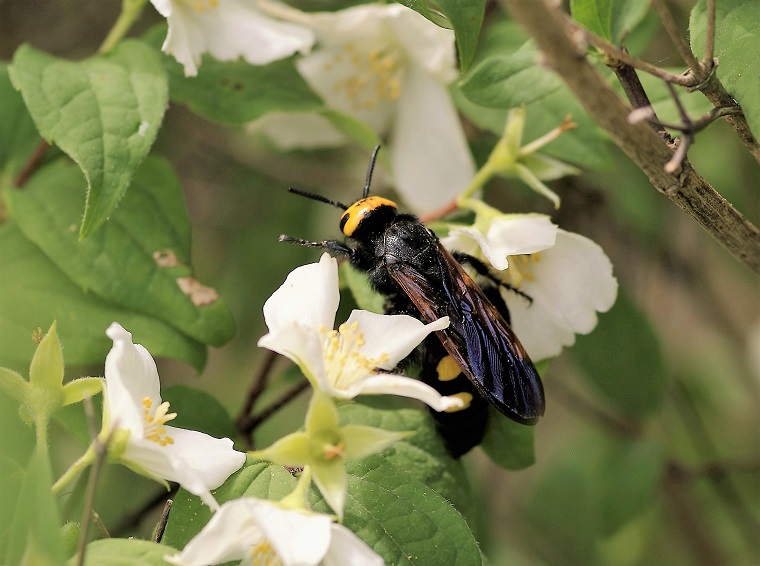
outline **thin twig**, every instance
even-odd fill
[[[576,414],[596,423],[606,430],[628,439],[637,438],[641,435],[642,429],[638,422],[621,418],[605,411],[594,405],[579,395],[560,380],[557,380],[552,383],[552,392],[559,395],[560,400]]]
[[[523,25],[534,38],[546,62],[564,81],[592,118],[648,177],[653,187],[666,196],[686,212],[743,264],[760,274],[760,230],[733,207],[703,178],[686,161],[677,173],[667,173],[663,167],[672,157],[673,150],[649,127],[642,124],[630,125],[627,120],[630,111],[608,83],[585,58],[585,49],[580,49],[569,35],[565,23],[567,19],[563,13],[548,6],[545,0],[522,1],[518,0],[502,0],[517,21]]]
[[[251,414],[256,402],[265,389],[269,379],[272,370],[278,357],[278,353],[271,351],[267,351],[266,355],[256,376],[248,392],[245,403],[239,414],[237,421],[237,430],[245,435],[250,444],[250,436],[248,431],[251,418]]]
[[[686,42],[675,20],[663,0],[654,0],[653,4],[660,17],[661,22],[672,43],[687,66],[696,74],[703,75],[704,67],[694,55],[690,47]]]
[[[660,137],[668,143],[672,143],[673,140],[668,132],[661,124],[657,116],[650,100],[639,78],[635,68],[627,64],[619,62],[609,64],[615,73],[634,111],[646,109],[646,120],[650,124]],[[629,114],[629,123],[636,123],[631,118]]]
[[[13,182],[13,186],[17,188],[23,187],[28,181],[32,174],[36,169],[50,146],[45,140],[41,140],[30,157]]]
[[[93,440],[95,459],[91,467],[88,482],[87,490],[85,498],[80,534],[78,542],[76,554],[77,558],[76,562],[77,566],[83,566],[85,561],[86,548],[88,541],[89,529],[92,522],[91,517],[94,505],[97,484],[102,466],[105,460],[112,437],[115,429],[113,429],[103,442],[97,437]]]
[[[674,84],[686,87],[692,87],[698,83],[698,79],[692,75],[676,74],[631,55],[628,51],[604,39],[571,19],[567,18],[565,24],[571,28],[573,33],[581,36],[584,41],[596,47],[605,54],[607,59],[606,64],[612,66],[617,62],[623,63]]]
[[[704,52],[702,60],[702,65],[706,67],[713,66],[714,64],[715,34],[716,30],[715,25],[716,9],[715,0],[706,0],[706,20],[707,20]]]
[[[162,512],[161,516],[156,526],[153,538],[153,542],[160,543],[162,539],[168,520],[171,509],[173,503],[173,499],[168,499],[165,503]]]
[[[146,515],[155,509],[158,505],[165,504],[167,498],[172,499],[179,489],[179,485],[171,482],[169,491],[162,489],[156,492],[156,494],[147,501],[138,509],[130,513],[125,513],[118,524],[112,528],[113,535],[117,537],[123,536],[129,529],[138,525]]]
[[[712,474],[707,476],[711,483],[717,495],[723,502],[728,513],[728,517],[732,518],[738,531],[742,533],[749,546],[753,548],[760,548],[760,539],[756,536],[760,529],[760,524],[746,504],[746,499],[740,494],[727,474]],[[676,382],[675,407],[683,422],[684,428],[701,457],[705,459],[714,459],[717,449],[711,438],[709,430],[688,389],[682,382]]]
[[[690,70],[680,75],[674,74],[631,55],[626,51],[598,36],[564,14],[564,25],[568,26],[573,36],[582,38],[585,42],[593,45],[606,54],[609,64],[619,61],[673,84],[681,86],[690,90],[699,90],[715,107],[736,106],[735,102],[715,75],[716,60],[712,59],[707,60],[695,70]],[[727,117],[727,121],[739,138],[756,160],[760,163],[760,144],[753,135],[743,114],[737,113]],[[715,37],[714,24],[711,33],[708,28],[708,33]],[[708,18],[712,16],[708,10]]]
[[[309,388],[309,382],[305,378],[287,391],[277,400],[266,408],[259,414],[249,419],[244,430],[240,431],[249,436],[259,425],[297,397],[300,393]]]

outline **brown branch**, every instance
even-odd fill
[[[554,380],[552,384],[552,393],[556,395],[563,404],[575,414],[588,421],[596,424],[605,430],[628,440],[639,438],[642,433],[642,427],[639,422],[612,414],[601,409],[578,394],[561,380]]]
[[[278,353],[271,351],[267,351],[266,355],[258,372],[248,392],[244,406],[241,410],[236,422],[238,431],[243,434],[250,445],[250,433],[252,429],[249,424],[252,419],[251,414],[255,404],[267,385],[269,376],[278,357]]]
[[[679,171],[670,174],[663,169],[671,159],[673,150],[647,125],[628,123],[629,109],[585,57],[585,49],[573,42],[565,24],[567,20],[562,13],[549,7],[544,0],[521,1],[517,0],[502,0],[515,19],[523,25],[534,38],[547,63],[564,81],[575,94],[588,113],[610,136],[613,140],[647,176],[654,187],[685,211],[742,263],[760,274],[760,231],[733,207],[685,161]]]
[[[605,63],[611,67],[618,63],[625,64],[652,75],[670,83],[686,87],[695,87],[700,82],[698,78],[690,74],[676,74],[631,55],[627,50],[616,45],[597,35],[568,17],[566,23],[578,36],[604,53],[606,59]]]
[[[725,89],[715,74],[717,63],[714,59],[714,36],[715,32],[714,19],[714,5],[711,13],[709,5],[713,2],[708,2],[708,19],[705,55],[702,62],[697,62],[697,66],[680,75],[673,73],[633,56],[625,50],[598,36],[568,17],[565,17],[565,23],[571,29],[573,36],[593,45],[605,54],[607,64],[611,66],[618,62],[628,65],[657,77],[669,83],[681,86],[690,91],[699,90],[716,107],[736,106],[736,102]],[[739,138],[756,160],[760,163],[760,144],[753,135],[743,114],[739,112],[726,118],[727,123],[732,127]]]
[[[29,178],[36,169],[50,146],[45,140],[41,140],[30,157],[22,169],[17,176],[13,183],[14,188],[21,188],[27,183]]]
[[[250,417],[245,424],[245,428],[240,431],[250,440],[252,432],[262,423],[298,396],[302,392],[309,388],[310,384],[308,380],[304,379],[288,390],[278,399],[266,408],[260,413],[254,417]]]

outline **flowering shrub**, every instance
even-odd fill
[[[760,57],[757,11],[750,1],[698,2],[689,15],[692,47],[674,39],[690,71],[676,73],[647,64],[616,45],[642,50],[653,29],[649,2],[573,0],[566,14],[552,2],[503,0],[507,10],[482,0],[351,4],[264,0],[126,0],[99,49],[87,53],[90,29],[58,49],[14,44],[12,62],[0,64],[0,542],[0,564],[272,565],[554,563],[651,563],[661,559],[686,562],[680,545],[658,538],[664,522],[681,521],[703,563],[747,563],[757,546],[752,498],[730,482],[685,494],[692,478],[729,482],[730,463],[756,436],[736,433],[724,446],[710,443],[713,428],[754,424],[755,375],[741,381],[751,394],[739,395],[710,369],[750,372],[754,361],[734,363],[745,344],[704,361],[687,349],[697,334],[674,340],[672,371],[651,320],[674,333],[702,318],[735,338],[732,319],[757,312],[720,305],[729,287],[691,284],[717,252],[686,234],[682,221],[666,222],[644,195],[673,199],[747,267],[760,271],[759,231],[699,176],[686,156],[697,134],[723,116],[757,160],[760,123],[756,75],[746,69]],[[280,232],[310,234],[321,214],[286,194],[289,184],[301,195],[342,210],[316,242],[281,236],[321,252],[276,243]],[[519,368],[526,368],[541,409],[526,419],[487,403],[521,396]],[[698,507],[727,503],[731,545],[713,542]],[[447,451],[442,422],[461,423],[452,430],[480,447],[464,457]],[[631,79],[637,67],[672,85],[705,92],[709,101],[682,100],[663,84]],[[615,142],[661,194],[630,191],[630,165],[608,147]],[[424,248],[410,231],[390,234],[373,213],[382,208],[426,236]],[[640,229],[649,243],[664,232],[654,253],[645,256],[627,235]],[[671,302],[689,313],[688,325],[667,321]],[[506,510],[500,500],[507,489],[523,494],[522,504]],[[0,8],[0,47],[28,28],[6,30]],[[677,28],[663,2],[653,2],[669,33]],[[355,174],[380,145],[376,170]],[[577,414],[614,434],[587,433]],[[673,427],[668,402],[670,394],[685,423]],[[609,89],[611,67],[630,99]],[[731,162],[718,142],[711,164]],[[222,167],[207,167],[222,152],[233,157]],[[513,477],[539,459],[541,472]]]

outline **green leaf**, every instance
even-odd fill
[[[403,469],[399,469],[382,455],[375,455],[348,464],[348,496],[345,512],[344,524],[359,536],[384,558],[387,564],[403,564],[412,560],[419,565],[482,565],[480,550],[464,517],[443,497]],[[326,506],[321,502],[321,510],[326,511]]]
[[[62,199],[59,195],[83,194],[85,189],[79,171],[64,160],[58,160],[38,170],[23,190],[7,193],[9,210],[24,234],[39,247],[62,271],[85,291],[115,305],[160,319],[196,341],[217,346],[229,340],[234,333],[234,322],[226,306],[213,290],[202,286],[193,278],[190,263],[190,228],[180,185],[169,165],[162,159],[151,156],[137,172],[132,188],[108,224],[93,237],[80,242],[73,229],[79,216],[76,199]]]
[[[15,89],[11,83],[8,70],[5,64],[0,63],[0,183],[10,185],[8,181],[1,183],[4,177],[9,179],[16,175],[32,153],[41,140],[33,121],[27,110],[22,97]]]
[[[87,180],[87,194],[84,216],[81,222],[80,237],[84,238],[95,232],[111,214],[125,193],[136,170],[147,154],[154,141],[168,102],[167,78],[155,52],[139,41],[125,40],[109,53],[95,56],[80,62],[63,61],[25,44],[16,51],[10,71],[13,83],[21,92],[38,129],[46,141],[56,144],[80,166]]]
[[[172,422],[172,426],[193,430],[201,431],[218,438],[235,438],[237,431],[235,425],[224,406],[212,395],[199,389],[183,385],[174,385],[163,389],[161,393],[164,401],[170,402],[172,412],[177,412],[177,417]]]
[[[203,57],[202,70],[196,77],[185,77],[183,66],[173,58],[161,53],[161,61],[169,77],[171,100],[188,105],[197,114],[218,122],[237,125],[248,123],[272,111],[289,112],[319,110],[323,105],[320,97],[314,93],[296,69],[293,58],[279,60],[267,65],[252,65],[242,60],[226,62],[218,61],[209,56]],[[162,25],[152,28],[143,38],[158,54],[167,29]]]
[[[484,18],[485,0],[399,0],[400,3],[416,11],[440,27],[454,30],[457,44],[461,69],[466,70],[472,62],[474,57],[482,24]]]
[[[118,321],[133,333],[136,341],[146,346],[154,356],[175,358],[185,360],[199,370],[204,365],[206,351],[203,345],[156,318],[114,305],[81,290],[36,247],[24,237],[16,225],[8,222],[0,226],[0,255],[3,267],[0,271],[0,357],[5,365],[25,374],[36,347],[30,336],[35,329],[49,327],[53,320],[57,320],[59,337],[65,349],[67,364],[74,365],[102,364],[112,344],[105,334],[106,328],[114,321]]]
[[[608,562],[599,559],[600,541],[610,536],[644,512],[658,493],[665,461],[662,451],[654,442],[615,439],[595,433],[565,447],[562,457],[554,460],[541,477],[535,482],[533,494],[523,514],[526,531],[540,534],[526,537],[540,553],[547,564],[603,564]]]
[[[471,495],[462,462],[451,457],[446,450],[435,428],[434,421],[427,411],[412,409],[383,410],[369,407],[360,402],[339,406],[340,424],[361,424],[380,428],[391,431],[414,431],[415,434],[393,444],[391,448],[383,452],[384,458],[397,468],[403,470],[438,493],[449,501],[461,512],[466,513],[469,509]]]
[[[658,339],[644,314],[624,292],[620,292],[615,305],[609,312],[600,316],[598,326],[592,334],[578,337],[575,345],[571,351],[574,359],[593,388],[625,415],[636,418],[642,418],[657,410],[662,403],[667,385],[667,372]]]
[[[545,154],[586,169],[595,170],[602,170],[611,168],[611,160],[608,143],[605,136],[568,89],[563,87],[544,98],[527,106],[527,119],[523,136],[523,142],[529,142],[545,134],[560,125],[566,116],[570,116],[577,127],[564,133],[546,146],[541,149],[541,154]],[[474,104],[463,96],[457,89],[452,89],[458,107],[476,126],[500,136],[502,135],[509,110],[488,108]]]
[[[36,449],[27,467],[18,497],[15,511],[11,525],[9,541],[5,564],[22,564],[57,565],[63,563],[64,558],[58,511],[51,489],[53,483],[49,460],[45,446]]]
[[[532,466],[535,462],[534,427],[519,424],[504,416],[493,408],[489,406],[489,419],[481,447],[493,462],[503,468],[511,470],[520,470]]]
[[[175,554],[177,550],[165,544],[145,540],[108,538],[91,542],[87,545],[84,564],[88,566],[166,566],[168,562],[164,561],[164,556]],[[77,556],[70,558],[67,564],[73,566],[77,564]]]
[[[508,54],[497,54],[487,57],[468,72],[459,84],[462,92],[468,99],[476,104],[491,108],[509,109],[544,98],[561,87],[563,83],[557,75],[537,63],[538,52],[533,43],[529,42],[516,52]]]
[[[629,32],[644,19],[649,8],[649,3],[638,0],[571,0],[570,7],[573,18],[582,25],[603,38],[618,44],[622,43]]]
[[[751,130],[756,138],[760,138],[760,73],[758,73],[758,62],[760,58],[760,12],[756,0],[726,0],[716,3],[715,55],[718,59],[717,75],[726,90],[741,106]],[[700,56],[704,49],[707,20],[704,0],[700,0],[692,11],[690,19],[690,38],[692,50]]]

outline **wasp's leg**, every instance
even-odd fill
[[[493,274],[489,266],[479,259],[463,252],[456,251],[451,253],[460,264],[471,266],[478,274],[487,279],[499,287],[503,287],[528,300],[532,304],[534,299],[529,295],[509,284],[503,281]]]
[[[325,249],[333,255],[345,256],[350,258],[353,254],[353,249],[338,241],[328,240],[318,242],[310,241],[285,235],[281,235],[278,240],[281,242],[288,242],[303,246],[321,248]]]

